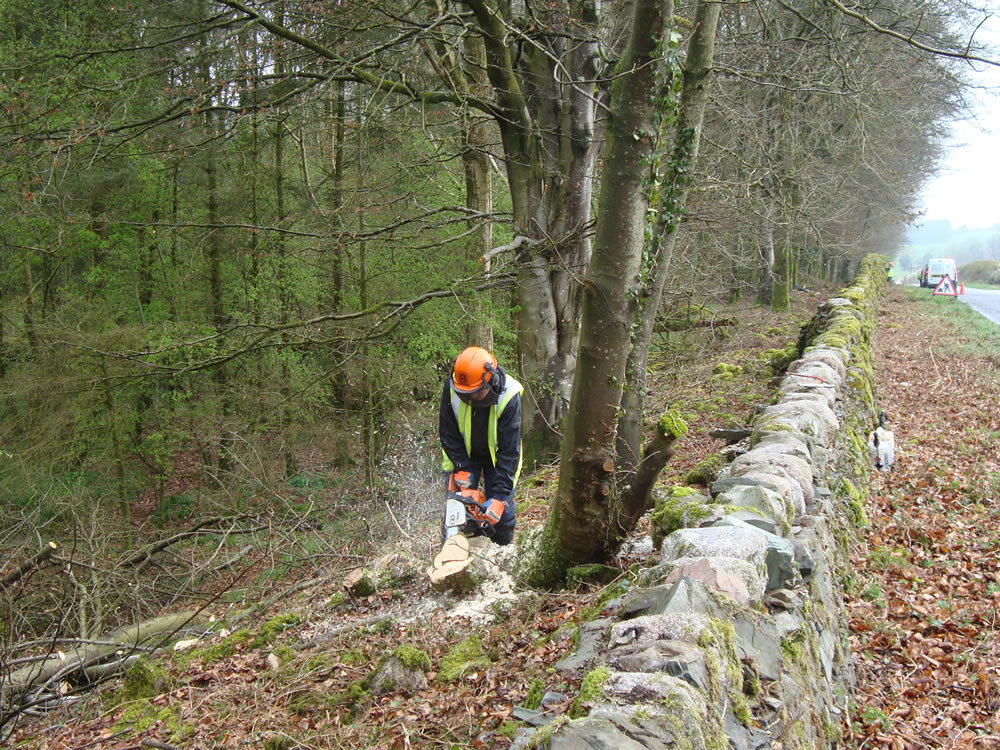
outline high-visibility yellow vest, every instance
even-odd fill
[[[499,395],[496,403],[490,406],[490,413],[488,419],[488,432],[487,439],[492,461],[496,466],[497,432],[498,420],[504,409],[514,396],[523,392],[523,386],[508,374],[504,389]],[[452,389],[451,398],[451,406],[456,418],[460,433],[464,440],[467,454],[471,456],[472,406],[464,401]],[[442,471],[449,472],[454,469],[454,464],[442,448],[443,459],[442,464]],[[523,453],[519,450],[519,458],[513,481],[516,486],[522,465]]]

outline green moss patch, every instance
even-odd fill
[[[576,719],[589,713],[589,706],[603,695],[603,686],[610,675],[610,669],[605,664],[588,672],[582,680],[579,692],[570,709],[570,716]]]
[[[300,616],[293,614],[286,614],[277,616],[261,626],[258,632],[249,645],[251,649],[265,648],[273,644],[279,634],[301,623],[302,619]]]
[[[455,682],[463,676],[489,667],[490,662],[483,649],[480,639],[474,634],[453,646],[445,653],[441,661],[436,680],[445,683]]]
[[[658,549],[665,538],[678,529],[695,526],[701,521],[710,516],[713,512],[707,497],[696,490],[688,487],[673,486],[666,497],[658,500],[650,517],[652,537],[654,548]]]
[[[165,668],[142,655],[124,673],[121,695],[122,702],[128,702],[151,698],[164,692],[169,688],[169,680]]]
[[[426,652],[412,645],[405,644],[400,646],[393,652],[391,656],[397,659],[402,665],[408,669],[419,669],[423,671],[430,671],[431,667],[430,658]]]

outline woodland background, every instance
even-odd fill
[[[471,342],[493,347],[501,363],[527,384],[529,458],[543,463],[556,457],[576,364],[583,289],[592,251],[614,267],[615,243],[590,248],[598,222],[613,230],[619,217],[600,208],[600,188],[616,191],[620,164],[601,158],[622,61],[634,34],[632,4],[621,2],[293,2],[27,2],[0,3],[0,473],[3,549],[18,561],[52,539],[60,545],[61,574],[18,581],[2,617],[8,649],[46,634],[88,637],[226,587],[249,534],[285,540],[320,520],[304,488],[336,481],[361,489],[374,509],[400,507],[436,472],[434,418],[439,387],[456,352]],[[628,320],[650,281],[664,289],[644,356],[668,345],[672,331],[725,323],[728,307],[748,298],[782,311],[793,288],[847,280],[866,253],[896,255],[921,187],[939,165],[947,122],[964,114],[967,66],[990,56],[974,35],[987,10],[965,2],[842,3],[819,1],[722,3],[696,153],[676,157],[685,136],[682,75],[704,3],[649,4],[666,19],[652,58],[655,85],[624,103],[653,106],[653,128],[639,137],[650,152],[632,181],[650,217],[647,235],[670,235],[669,253],[641,267],[639,282],[612,313]],[[358,500],[321,513],[356,531]],[[661,177],[672,170],[684,190],[677,206]],[[167,547],[183,551],[162,567],[150,561]],[[640,402],[632,418],[648,433],[651,424]]]

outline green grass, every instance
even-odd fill
[[[954,297],[930,294],[926,289],[910,288],[905,292],[917,306],[919,313],[941,320],[952,327],[956,334],[951,340],[951,353],[966,355],[973,354],[977,356],[990,355],[1000,355],[1000,338],[997,325],[978,312]]]

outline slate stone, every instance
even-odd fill
[[[813,473],[810,462],[798,456],[774,450],[774,443],[762,448],[756,447],[735,460],[731,468],[732,476],[738,477],[750,470],[762,469],[772,474],[776,466],[781,469],[800,486],[804,503],[810,503],[814,500]]]
[[[608,654],[607,663],[615,669],[624,672],[662,672],[681,679],[696,688],[704,690],[708,688],[708,676],[706,667],[705,654],[701,649],[682,641],[672,640],[659,640],[648,643],[623,645],[614,649]]]
[[[647,703],[665,704],[671,706],[672,710],[682,716],[696,717],[705,715],[706,709],[704,696],[685,681],[667,674],[640,672],[622,672],[612,671],[602,685],[605,698],[615,705],[631,705]]]
[[[707,615],[699,613],[674,613],[662,615],[646,615],[612,625],[608,646],[613,647],[633,643],[648,643],[659,640],[680,640],[696,644],[699,636],[709,627],[710,619]]]
[[[718,479],[711,484],[710,491],[712,498],[716,498],[720,495],[735,487],[752,486],[762,486],[776,493],[779,489],[765,480],[743,477],[736,478],[729,476],[725,476]]]
[[[620,619],[627,619],[648,614],[659,614],[674,593],[675,586],[671,584],[664,584],[646,588],[636,588],[631,590],[623,597],[622,606],[619,612]]]
[[[792,516],[792,509],[790,504],[786,504],[782,496],[776,491],[761,484],[748,484],[744,485],[734,485],[716,497],[715,502],[726,505],[757,510],[765,517],[786,525]]]
[[[570,699],[566,695],[556,691],[547,691],[542,697],[540,703],[541,708],[545,709],[550,706],[561,704],[565,704]]]
[[[611,621],[609,618],[601,618],[584,624],[579,629],[578,647],[574,653],[557,662],[554,667],[561,672],[570,672],[590,669],[597,665],[604,653]]]
[[[740,606],[746,606],[750,600],[750,593],[746,583],[743,579],[730,573],[712,560],[718,559],[705,557],[681,564],[677,564],[673,571],[666,577],[665,583],[670,584],[687,578],[697,582],[707,588],[723,593]]]
[[[766,591],[784,587],[787,583],[794,580],[798,574],[798,569],[795,563],[794,552],[794,546],[791,541],[783,537],[762,531],[734,518],[726,517],[717,522],[713,528],[728,528],[752,530],[764,535],[766,546],[765,564],[767,568],[767,582]]]
[[[664,541],[661,548],[662,560],[674,560],[680,557],[702,557],[725,556],[743,559],[755,565],[763,565],[767,551],[768,543],[766,532],[747,526],[736,528],[731,525],[727,527],[717,527],[686,529],[680,529],[670,534]]]
[[[684,557],[666,561],[655,567],[647,570],[641,577],[647,587],[663,583],[672,573],[676,569],[695,562],[701,559],[706,559],[730,574],[741,579],[744,583],[750,596],[750,602],[755,604],[760,603],[764,594],[766,581],[765,579],[766,569],[761,566],[737,558],[725,556],[715,556],[710,558]]]
[[[755,433],[753,448],[760,450],[769,450],[796,456],[812,464],[814,444],[807,436],[797,433],[783,432],[761,432]]]
[[[526,750],[532,746],[534,741],[534,736],[537,732],[537,728],[527,728],[521,727],[515,730],[512,743],[509,750]]]
[[[826,404],[805,401],[774,404],[766,408],[756,419],[755,428],[764,431],[770,426],[785,426],[814,438],[821,447],[831,445],[839,430],[839,421],[831,408]]]
[[[773,623],[765,619],[753,620],[742,617],[737,617],[732,620],[736,636],[737,643],[745,658],[751,662],[762,680],[773,681],[779,679],[782,671],[782,656],[780,639]]]
[[[583,719],[569,722],[561,727],[550,737],[547,747],[551,750],[648,750],[647,746],[632,739],[616,727],[612,722],[601,718],[588,717]]]
[[[841,350],[820,346],[808,348],[804,353],[802,357],[791,364],[789,368],[797,366],[799,362],[821,362],[836,371],[838,378],[843,382],[846,378],[846,363]]]
[[[780,588],[769,593],[765,601],[768,607],[780,609],[788,611],[798,608],[801,604],[801,598],[794,592],[785,588]]]
[[[618,740],[622,737],[646,750],[677,750],[679,739],[655,706],[643,707],[644,711],[640,714],[612,706],[597,706],[587,718],[571,722],[555,732],[548,748],[563,750],[612,750],[620,745],[602,744]],[[631,744],[621,744],[625,748],[634,748]],[[689,747],[697,747],[689,742]]]
[[[790,510],[786,518],[789,519],[805,512],[806,508],[803,492],[800,484],[795,480],[782,468],[776,465],[747,466],[741,471],[740,478],[751,478],[765,481],[781,496]]]
[[[830,408],[834,408],[839,394],[837,389],[824,385],[812,385],[795,382],[794,377],[787,377],[779,386],[780,398],[781,402],[805,401],[815,401],[823,404]]]
[[[811,578],[815,571],[815,562],[803,543],[797,539],[792,540],[794,551],[794,559],[803,580],[807,580]]]
[[[659,615],[693,613],[699,613],[718,618],[725,618],[727,614],[720,604],[713,598],[706,587],[699,582],[683,576],[672,584],[674,590],[664,606],[659,610],[650,611],[650,615]]]
[[[555,715],[547,714],[540,710],[515,705],[512,710],[512,715],[518,720],[529,724],[536,727],[541,727],[555,719]]]
[[[838,671],[837,667],[838,645],[837,639],[833,631],[828,628],[821,628],[817,635],[818,648],[822,669],[828,683],[832,684],[835,676]]]
[[[779,639],[782,640],[789,637],[793,637],[802,631],[804,624],[802,618],[791,612],[783,611],[777,613],[773,616],[773,620]]]
[[[774,521],[760,514],[749,511],[741,510],[725,515],[730,516],[773,535],[778,533],[778,526]]]

